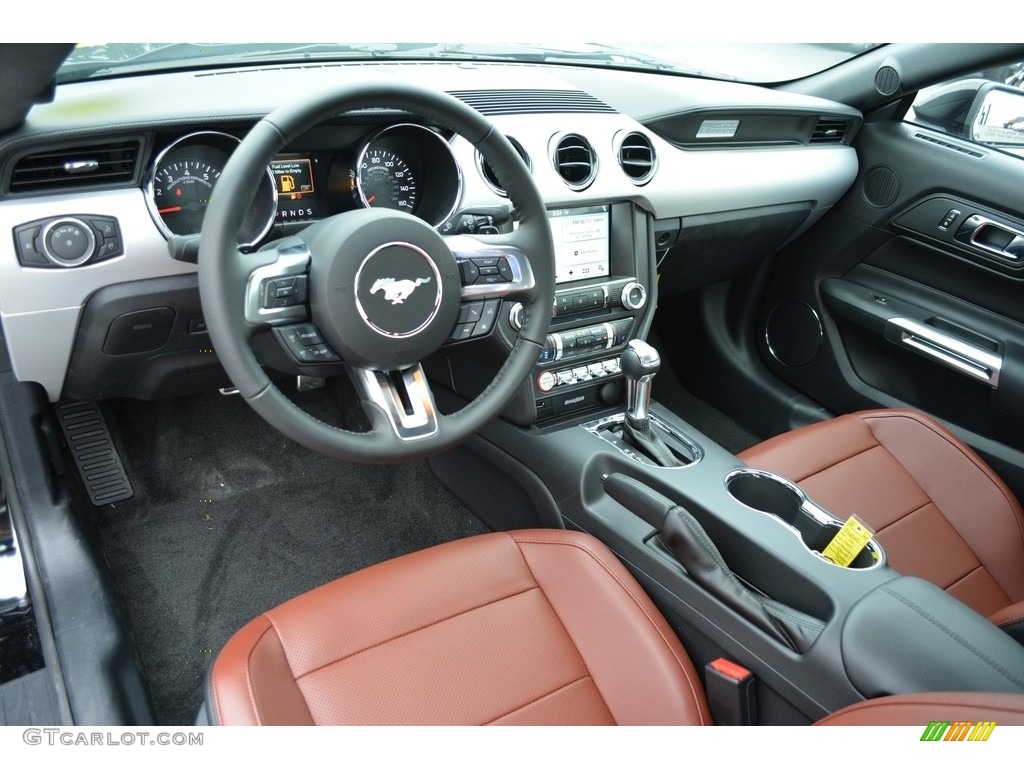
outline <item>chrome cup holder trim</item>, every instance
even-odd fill
[[[732,486],[737,479],[756,478],[773,482],[790,493],[794,498],[796,514],[801,514],[823,529],[833,529],[837,532],[841,529],[844,523],[810,499],[804,491],[788,479],[769,471],[747,467],[729,471],[724,480],[726,491],[733,500],[747,508],[765,515],[772,519],[793,534],[807,551],[821,561],[835,567],[854,572],[867,572],[883,566],[886,562],[885,551],[873,536],[865,546],[866,550],[870,552],[874,562],[866,566],[856,567],[838,565],[822,555],[821,551],[808,544],[803,532],[796,526],[786,520],[776,511],[761,508],[745,501]]]

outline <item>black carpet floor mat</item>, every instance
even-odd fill
[[[355,465],[331,460],[300,447],[265,424],[239,397],[201,396],[152,402],[121,401],[103,406],[135,489],[134,498],[96,509],[96,517],[104,552],[128,611],[159,724],[191,725],[200,707],[207,670],[218,650],[237,629],[263,611],[291,597],[361,567],[448,540],[484,532],[486,528],[439,484],[425,463],[384,466]],[[339,424],[352,417],[344,398],[333,398],[322,391],[297,395],[308,409]]]

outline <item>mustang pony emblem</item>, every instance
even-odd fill
[[[404,303],[405,299],[419,286],[430,281],[430,277],[424,278],[397,280],[394,278],[383,278],[376,280],[370,290],[370,294],[374,294],[381,290],[384,290],[384,298],[389,301],[394,305]]]

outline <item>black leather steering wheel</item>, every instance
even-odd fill
[[[411,460],[440,452],[471,436],[503,410],[526,380],[544,344],[554,295],[554,252],[544,204],[525,164],[504,136],[473,108],[448,95],[399,82],[349,85],[274,111],[253,127],[231,157],[217,183],[204,220],[199,251],[199,283],[203,311],[217,356],[241,395],[269,423],[294,440],[318,452],[346,460],[379,463]],[[241,253],[235,238],[266,166],[282,148],[312,126],[346,111],[383,107],[405,111],[462,135],[484,154],[518,212],[519,227],[511,234],[481,238],[443,238],[431,226],[407,213],[366,209],[335,215],[255,253]],[[257,360],[249,342],[255,334],[274,324],[282,326],[311,321],[345,361],[371,424],[369,432],[352,432],[324,423],[299,408],[274,385]],[[439,414],[420,363],[450,338],[463,300],[513,296],[526,307],[522,328],[507,359],[488,388],[455,414]],[[508,284],[463,287],[457,260],[470,257],[500,257],[515,275]],[[308,303],[277,310],[266,300],[268,280],[301,277],[308,287]]]

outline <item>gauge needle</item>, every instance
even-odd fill
[[[376,198],[376,196],[374,195],[369,196],[366,200],[367,204],[372,204]]]
[[[159,214],[164,214],[169,213],[178,212],[182,211],[182,206],[172,206],[158,209]]]

